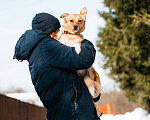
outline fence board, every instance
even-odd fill
[[[23,102],[20,101],[13,98],[10,98],[4,95],[1,95],[0,93],[0,120],[46,120],[46,109],[42,107],[41,107],[31,104]]]

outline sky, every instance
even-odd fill
[[[82,8],[87,7],[87,17],[86,28],[84,32],[83,33],[84,38],[85,38],[91,41],[95,46],[96,48],[96,42],[99,38],[97,36],[99,27],[104,27],[105,25],[105,21],[101,18],[100,18],[98,14],[98,10],[103,11],[107,11],[108,9],[104,7],[103,0],[73,0],[75,1],[67,0],[32,0],[0,0],[0,17],[1,15],[0,24],[0,64],[0,92],[4,92],[13,90],[14,89],[22,89],[27,92],[31,92],[35,90],[32,84],[28,67],[28,63],[27,61],[19,62],[17,60],[13,60],[14,49],[16,43],[19,38],[26,30],[31,29],[31,22],[34,16],[38,13],[42,12],[46,12],[51,14],[58,18],[60,21],[62,25],[63,23],[63,19],[59,18],[61,14],[65,13],[74,14],[74,13],[78,14]],[[103,91],[107,92],[113,90],[114,88],[119,89],[114,86],[119,86],[114,81],[106,76],[106,71],[101,67],[103,64],[102,58],[103,58],[102,54],[97,51],[96,59],[94,64],[95,70],[99,73],[101,80]]]

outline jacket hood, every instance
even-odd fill
[[[13,59],[17,59],[18,61],[29,60],[31,54],[34,49],[35,49],[39,42],[48,37],[49,37],[49,36],[45,34],[40,31],[36,30],[27,30],[19,39],[17,42],[15,47],[15,51]]]

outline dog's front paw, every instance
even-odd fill
[[[81,52],[81,48],[79,47],[75,47],[76,52],[79,54]]]

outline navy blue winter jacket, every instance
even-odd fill
[[[38,95],[43,103],[44,106],[47,110],[47,119],[50,120],[98,120],[95,107],[92,99],[87,87],[82,79],[77,75],[76,71],[78,70],[90,68],[93,63],[95,58],[95,50],[92,43],[90,41],[86,40],[83,41],[81,47],[81,53],[78,55],[76,52],[74,47],[70,47],[62,44],[56,40],[47,35],[42,33],[39,31],[28,30],[21,36],[20,40],[21,39],[17,49],[20,51],[16,53],[16,57],[20,59],[29,61],[29,68],[33,84]]]

